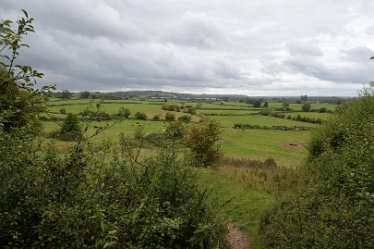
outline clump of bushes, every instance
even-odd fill
[[[121,107],[118,112],[117,115],[119,117],[127,119],[131,115],[131,111],[127,108],[123,107]]]
[[[309,161],[306,168],[311,176],[309,180],[310,184],[306,186],[300,193],[294,193],[292,197],[282,200],[271,210],[264,215],[261,225],[261,231],[269,248],[373,248],[374,211],[372,213],[374,200],[374,182],[372,177],[374,173],[374,131],[373,127],[374,111],[374,97],[371,92],[364,91],[361,98],[344,103],[339,110],[336,116],[332,119],[322,128],[315,133],[309,146]]]
[[[178,121],[186,123],[190,123],[191,121],[191,116],[189,115],[183,115],[179,117],[178,116]]]
[[[180,111],[181,108],[179,106],[175,105],[168,105],[164,104],[164,106],[163,104],[161,108],[164,110],[171,111],[181,112]]]
[[[217,143],[219,139],[220,129],[219,131],[220,126],[218,122],[212,120],[205,122],[200,126],[194,126],[189,128],[186,135],[186,146],[191,150],[193,159],[196,165],[198,165],[202,167],[206,167],[211,165],[219,159],[221,155]]]
[[[146,120],[147,119],[147,115],[144,113],[139,112],[135,113],[135,118],[139,120]]]
[[[82,137],[82,133],[81,122],[79,118],[76,114],[69,113],[63,121],[61,125],[60,130],[54,135],[63,140],[68,140],[72,141],[80,139]]]
[[[175,120],[175,115],[171,113],[170,114],[169,112],[165,114],[165,120],[170,122]]]
[[[86,153],[85,147],[80,143],[73,147],[69,153],[61,156],[52,146],[46,152],[32,137],[21,133],[15,134],[5,134],[1,131],[0,150],[5,153],[0,153],[0,233],[0,244],[5,247],[20,248],[179,248],[228,248],[226,236],[227,228],[218,214],[218,210],[207,197],[205,192],[199,189],[195,183],[195,179],[189,165],[190,160],[176,156],[175,148],[168,147],[158,152],[156,156],[141,163],[141,167],[137,165],[137,161],[131,157],[133,148],[126,143],[126,139],[121,138],[121,151],[113,162],[106,164],[95,159],[93,155]],[[131,155],[125,158],[120,155]]]

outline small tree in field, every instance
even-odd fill
[[[65,118],[60,130],[59,135],[60,138],[64,140],[76,140],[82,137],[82,133],[80,123],[80,121],[77,115],[75,114],[69,113],[66,118]]]
[[[139,120],[146,120],[147,119],[147,115],[144,113],[138,112],[135,114],[135,118]]]
[[[305,112],[309,112],[311,109],[311,104],[309,103],[304,103],[302,106],[302,110]]]
[[[218,160],[220,156],[219,149],[217,145],[217,141],[219,140],[220,129],[219,131],[220,126],[218,122],[214,121],[207,121],[201,126],[194,126],[189,129],[187,133],[186,139],[186,143],[187,147],[191,149],[193,159],[197,166],[206,167],[211,165]]]
[[[118,112],[117,114],[119,117],[123,117],[123,118],[127,119],[131,114],[130,110],[127,108],[121,107]]]
[[[173,114],[168,112],[168,113],[165,114],[165,120],[168,121],[174,121],[175,119],[175,115]]]

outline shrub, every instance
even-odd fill
[[[374,214],[371,209],[374,201],[374,183],[372,179],[374,172],[373,162],[374,158],[374,130],[372,125],[374,117],[374,96],[364,94],[361,98],[344,103],[335,117],[313,135],[309,148],[309,161],[307,167],[310,177],[311,184],[298,193],[294,193],[292,197],[279,203],[262,218],[262,230],[269,247],[274,248],[373,248],[372,232],[374,225]]]
[[[178,121],[187,123],[191,122],[191,116],[189,115],[183,115],[179,117],[178,120]]]
[[[65,108],[61,108],[60,110],[60,114],[66,114],[66,109]]]
[[[135,114],[135,118],[139,120],[146,120],[147,119],[147,115],[144,113],[138,112]]]
[[[191,149],[192,154],[194,162],[197,166],[206,167],[211,165],[219,159],[220,157],[219,149],[217,143],[219,139],[220,127],[219,123],[215,121],[208,121],[199,126],[194,126],[188,129],[186,140],[187,147]]]
[[[165,120],[171,122],[169,121],[174,121],[175,119],[175,115],[171,113],[170,114],[169,112],[165,114]]]
[[[176,140],[182,139],[184,137],[186,130],[186,129],[181,122],[170,122],[167,128],[166,129],[166,133],[169,138]]]
[[[160,120],[160,116],[158,115],[154,115],[154,117],[152,119],[155,121],[159,121]]]
[[[262,101],[260,100],[254,100],[253,103],[253,107],[257,108],[261,107]]]
[[[305,112],[309,112],[310,111],[312,107],[310,103],[304,103],[302,106],[302,110]]]
[[[132,157],[122,158],[119,154],[116,161],[107,164],[96,159],[94,155],[86,153],[83,146],[74,146],[67,155],[60,155],[52,146],[46,151],[31,137],[22,133],[14,134],[1,134],[0,149],[4,153],[0,153],[0,230],[0,244],[5,248],[182,248],[229,248],[226,237],[227,229],[219,215],[217,208],[206,195],[195,183],[194,175],[189,167],[187,158],[176,157],[179,153],[170,147],[158,152],[156,157],[150,158],[139,167],[134,164]],[[121,154],[128,155],[128,146],[121,141]]]
[[[65,140],[76,140],[81,138],[82,134],[81,128],[80,121],[77,115],[75,114],[69,113],[62,123],[59,133],[59,138]]]
[[[130,110],[127,108],[121,107],[118,112],[117,114],[118,116],[126,119],[129,118],[129,117],[131,114]]]

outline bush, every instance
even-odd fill
[[[159,121],[160,120],[160,116],[158,115],[154,115],[154,117],[152,119],[155,121]]]
[[[202,124],[202,126],[194,126],[188,129],[186,140],[186,146],[191,149],[192,154],[194,162],[197,166],[206,167],[211,165],[219,159],[220,157],[219,149],[217,143],[219,139],[220,127],[219,123],[215,121],[207,121]]]
[[[64,120],[62,124],[58,135],[60,139],[67,140],[76,140],[81,138],[82,134],[81,128],[80,121],[77,115],[75,114],[69,113],[65,119]]]
[[[52,146],[45,152],[32,137],[20,133],[16,135],[6,135],[1,133],[0,150],[6,153],[0,153],[0,244],[5,248],[182,248],[229,248],[226,237],[227,229],[219,215],[217,207],[207,198],[206,193],[197,187],[193,173],[189,167],[187,158],[175,157],[179,153],[170,147],[158,152],[156,157],[150,158],[139,167],[131,158],[122,158],[119,154],[116,161],[106,164],[102,161],[96,160],[92,154],[86,154],[82,146],[75,147],[66,155],[60,156]],[[128,145],[121,140],[121,154],[128,155]]]
[[[311,105],[310,103],[304,103],[302,106],[302,111],[307,112],[309,112],[310,111],[312,106]]]
[[[372,177],[374,173],[373,163],[374,159],[374,131],[373,127],[374,113],[374,96],[364,94],[361,98],[344,103],[339,110],[338,114],[313,135],[309,148],[309,161],[307,167],[310,177],[311,184],[301,191],[277,204],[274,208],[265,215],[262,221],[262,230],[269,247],[276,248],[373,248],[374,213],[372,211],[372,205],[374,201],[374,182]]]
[[[135,114],[135,118],[139,120],[146,120],[147,119],[147,115],[144,113],[138,112]]]
[[[178,121],[187,123],[191,122],[191,116],[189,115],[183,115],[179,117],[178,120]]]
[[[185,135],[186,131],[186,129],[181,122],[170,122],[167,128],[166,129],[166,133],[169,138],[176,140],[182,139]]]
[[[129,118],[129,117],[131,114],[130,110],[127,108],[121,107],[118,112],[117,114],[118,116],[126,119]]]
[[[175,115],[171,113],[170,114],[169,112],[165,114],[165,120],[171,122],[169,121],[174,121],[175,119]]]
[[[65,108],[61,108],[60,110],[60,114],[66,114],[66,109]]]

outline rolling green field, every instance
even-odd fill
[[[151,100],[106,100],[101,102],[100,110],[112,115],[117,113],[121,107],[128,108],[131,112],[129,119],[123,120],[93,121],[89,123],[88,135],[93,134],[95,130],[94,126],[110,127],[91,139],[92,143],[98,145],[106,141],[111,144],[112,149],[118,148],[119,136],[122,133],[133,139],[135,131],[139,127],[143,127],[145,135],[164,132],[169,123],[163,119],[167,111],[161,108],[163,104],[185,106],[191,106],[196,108],[196,114],[192,116],[192,122],[186,126],[200,125],[200,121],[204,119],[212,119],[218,121],[221,125],[221,130],[219,144],[220,150],[223,156],[237,160],[259,160],[263,161],[269,158],[273,158],[280,169],[291,170],[300,166],[307,155],[307,146],[311,133],[321,125],[317,124],[259,115],[265,108],[254,108],[250,105],[236,102],[218,102],[204,103],[175,100],[170,100],[166,102]],[[256,228],[259,223],[261,215],[276,199],[276,193],[253,188],[253,182],[251,182],[253,171],[236,169],[232,168],[228,164],[224,172],[213,169],[196,169],[199,184],[208,190],[222,207],[222,212],[238,226],[250,233],[252,248],[261,248],[261,240],[256,233]],[[59,123],[69,113],[78,114],[86,109],[90,102],[94,110],[96,100],[78,99],[66,100],[52,99],[49,103],[49,117],[59,118],[60,121],[44,121],[44,134],[48,142],[48,134],[59,129]],[[299,116],[327,120],[335,114],[328,113],[308,112],[301,112],[301,104],[290,104],[291,111],[283,114],[294,117]],[[259,125],[259,129],[233,129],[235,123],[254,125]],[[276,130],[271,126],[294,127],[306,127],[308,130]],[[63,150],[68,149],[72,142],[55,141],[57,147]],[[313,108],[324,107],[328,110],[335,110],[336,106],[328,104],[312,104]],[[136,120],[133,115],[137,112],[144,112],[147,116],[147,120]],[[269,111],[282,107],[282,103],[269,103]],[[161,121],[152,121],[153,115],[160,115]],[[152,146],[148,146],[143,152],[152,154]],[[186,114],[182,112],[171,112],[177,117]],[[235,176],[241,171],[240,182]],[[62,108],[66,110],[66,114],[59,113]]]

